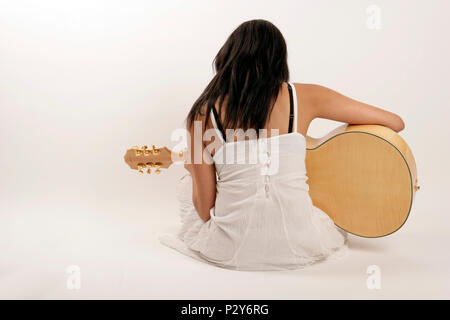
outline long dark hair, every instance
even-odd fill
[[[233,31],[215,57],[213,63],[216,74],[193,105],[187,117],[187,124],[190,129],[198,116],[206,113],[205,126],[209,119],[211,108],[215,107],[216,100],[220,98],[218,113],[222,114],[222,107],[225,97],[228,96],[223,125],[224,129],[231,128],[239,128],[245,130],[252,128],[257,130],[265,127],[267,120],[271,113],[280,89],[283,83],[289,81],[289,71],[287,63],[287,47],[284,37],[277,27],[267,20],[257,19],[244,22]]]

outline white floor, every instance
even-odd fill
[[[98,207],[96,212],[69,210],[63,214],[58,210],[37,213],[31,210],[1,216],[0,227],[0,298],[7,299],[83,299],[317,299],[387,299],[402,298],[413,299],[450,298],[450,261],[448,246],[450,239],[447,221],[448,207],[430,206],[431,201],[426,201],[427,189],[419,193],[408,221],[401,230],[390,236],[377,239],[367,239],[351,236],[348,257],[342,260],[327,262],[299,270],[282,272],[248,272],[227,270],[203,264],[162,245],[157,240],[158,233],[176,231],[179,224],[174,209],[175,203],[166,204],[166,215],[159,210],[145,212],[138,215],[108,215],[107,208]],[[369,276],[366,272],[369,265],[378,265],[381,271],[381,289],[368,289],[366,282]],[[81,274],[80,289],[71,291],[67,286],[69,275],[65,270],[72,265],[79,266]]]

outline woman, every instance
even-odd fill
[[[320,85],[295,83],[289,82],[286,43],[280,31],[270,22],[263,20],[251,20],[240,25],[229,37],[214,59],[216,74],[192,108],[187,118],[187,125],[190,135],[189,155],[185,167],[189,172],[180,181],[178,196],[181,206],[182,227],[177,236],[164,235],[160,239],[162,243],[200,260],[222,267],[240,270],[282,270],[299,268],[329,258],[342,257],[347,249],[347,233],[335,226],[329,216],[313,205],[309,195],[305,165],[306,142],[305,138],[310,122],[317,117],[355,124],[377,124],[387,126],[398,132],[404,128],[404,123],[398,115],[352,99]]]

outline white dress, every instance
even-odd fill
[[[213,156],[217,175],[217,190],[215,206],[211,210],[211,219],[206,222],[200,219],[192,203],[192,178],[190,174],[186,174],[181,178],[177,187],[177,197],[180,206],[181,228],[177,234],[164,234],[159,237],[161,243],[199,260],[221,267],[239,270],[280,270],[295,269],[331,258],[335,259],[345,256],[348,248],[347,242],[348,234],[336,226],[326,213],[314,206],[310,197],[305,164],[306,146],[305,136],[297,132],[297,97],[294,97],[294,129],[292,133],[264,138],[224,143]],[[233,156],[233,161],[222,161],[227,154]],[[250,154],[257,154],[252,161],[248,160]],[[213,125],[217,129],[213,113],[211,115]],[[295,95],[295,88],[291,82],[292,89]]]

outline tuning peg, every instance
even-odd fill
[[[136,151],[136,156],[142,156],[143,154],[147,155],[147,151],[146,151],[148,147],[146,146],[141,146],[143,147],[139,149],[139,147]]]
[[[151,169],[149,167],[147,170],[147,174],[151,174]]]
[[[143,163],[139,163],[137,166],[139,174],[143,174],[143,168],[145,168],[145,165]]]
[[[143,152],[145,156],[149,156],[152,152],[153,151],[145,149],[144,151],[143,149]]]
[[[155,145],[152,145],[152,151],[154,155],[156,155],[160,153],[160,150],[155,147]]]
[[[162,164],[159,162],[158,162],[154,164],[155,169],[156,168],[155,172],[156,174],[160,174],[161,173],[160,169]]]

